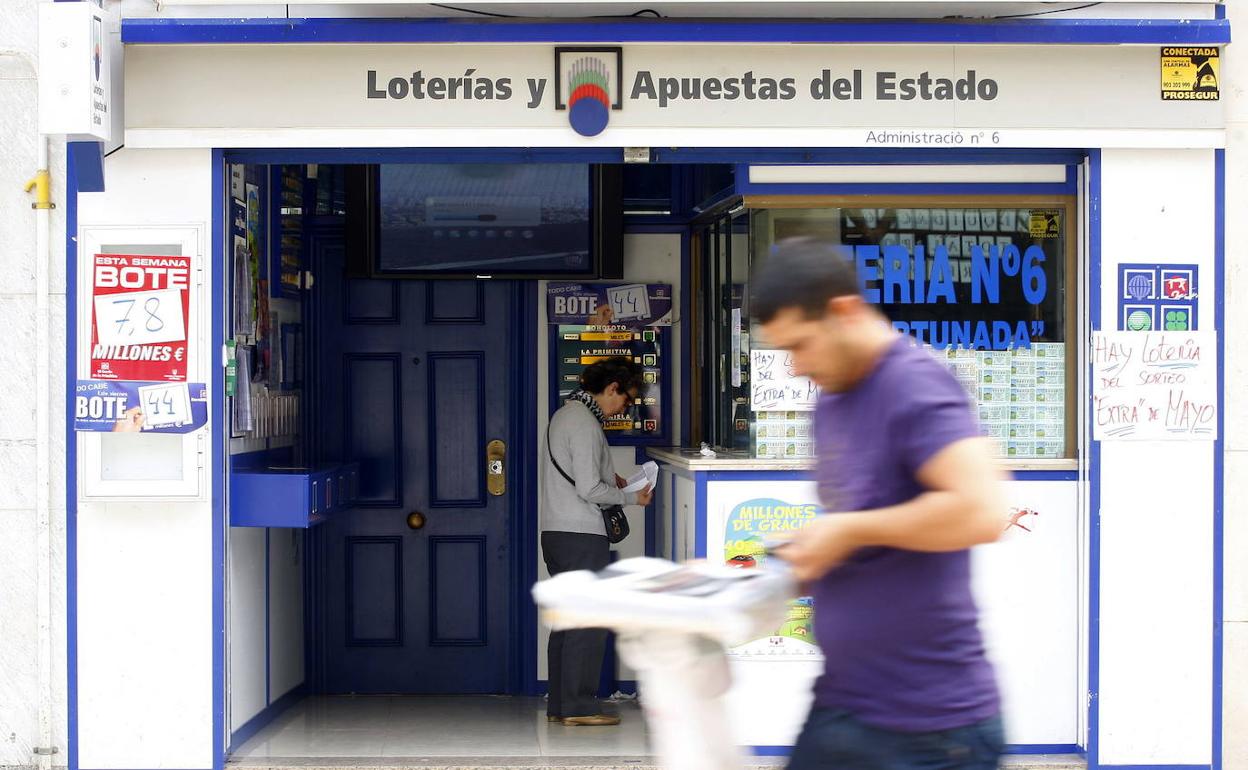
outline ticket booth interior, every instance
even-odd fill
[[[294,708],[301,717],[318,697],[339,697],[366,711],[399,696],[539,695],[543,686],[536,615],[527,591],[539,574],[535,447],[540,424],[573,386],[579,359],[559,367],[559,332],[585,325],[545,324],[543,291],[551,284],[647,282],[664,287],[667,323],[688,301],[680,278],[688,269],[688,225],[699,202],[731,195],[731,164],[662,164],[629,166],[570,158],[464,152],[373,163],[227,162],[224,200],[226,312],[231,374],[228,386],[229,472],[228,604],[230,748],[241,757],[249,740]],[[615,421],[611,435],[621,472],[640,459],[646,446],[679,443],[686,434],[680,419],[679,363],[668,347],[682,331],[666,326],[638,334],[654,384],[628,421]],[[636,689],[611,655],[603,668],[603,695]],[[653,552],[652,535],[636,513],[630,556]]]
[[[1054,576],[1022,603],[1008,597],[1009,559],[994,559],[985,582],[990,630],[1004,646],[1024,641],[1044,648],[1048,664],[1006,663],[1015,710],[1044,728],[1020,730],[1016,750],[1075,750],[1079,744],[1078,565],[1076,328],[1080,157],[1072,153],[1030,153],[1007,168],[989,151],[958,171],[899,153],[863,166],[854,155],[825,151],[822,164],[780,165],[765,153],[652,151],[651,163],[620,164],[614,155],[506,153],[398,154],[278,153],[249,152],[226,156],[221,219],[224,225],[229,453],[227,583],[228,750],[236,757],[382,752],[375,735],[327,748],[314,737],[363,719],[408,728],[437,709],[475,715],[483,703],[526,725],[541,715],[544,637],[526,589],[543,574],[538,549],[536,450],[547,418],[585,361],[618,343],[654,375],[646,398],[609,433],[621,474],[672,447],[712,446],[724,461],[743,459],[799,479],[814,450],[806,408],[760,398],[751,385],[767,347],[748,313],[749,271],[784,237],[815,236],[841,243],[854,255],[867,292],[897,324],[949,364],[1022,484],[1044,484],[1063,523],[1025,563]],[[610,337],[629,323],[567,318],[548,299],[553,288],[578,283],[668,287],[669,316],[662,325],[638,326],[632,348]],[[656,505],[632,513],[634,535],[616,556],[708,557],[706,513],[680,509],[680,472],[663,480]],[[602,694],[634,692],[631,674],[608,654]],[[708,549],[725,560],[753,558],[752,541],[728,538]],[[647,753],[639,726],[628,748],[593,747],[580,753]],[[406,750],[437,750],[432,737]],[[749,743],[784,745],[769,734]]]

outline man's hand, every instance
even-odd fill
[[[617,488],[623,489],[627,484],[627,480],[620,476],[621,475],[616,474],[615,477]]]
[[[820,517],[792,535],[789,541],[775,550],[776,556],[788,562],[797,581],[804,583],[817,580],[842,563],[855,551],[863,546],[856,531],[857,513],[828,515]]]
[[[113,425],[112,432],[116,433],[129,432],[137,432],[141,431],[144,421],[142,411],[140,407],[132,407],[123,414],[122,419]]]
[[[638,491],[637,504],[641,506],[646,506],[650,504],[653,498],[653,488],[647,487],[639,492]]]

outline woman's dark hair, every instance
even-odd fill
[[[762,323],[768,323],[784,309],[793,308],[801,310],[806,318],[822,317],[831,298],[860,294],[858,278],[848,249],[841,245],[811,237],[793,237],[779,241],[751,279],[751,312]]]
[[[583,390],[596,395],[606,390],[609,385],[616,383],[620,392],[626,393],[635,388],[640,394],[645,388],[641,366],[629,358],[618,356],[595,362],[584,369],[580,377],[580,385]]]

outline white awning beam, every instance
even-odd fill
[[[621,2],[617,0],[548,0],[538,3],[531,0],[471,0],[464,2],[431,3],[406,0],[302,0],[295,4],[280,0],[250,0],[246,3],[212,0],[127,0],[124,4],[128,12],[139,4],[159,7],[200,6],[240,9],[250,6],[339,6],[356,8],[370,6],[404,6],[423,15],[470,15],[473,10],[520,16],[568,15],[570,9],[575,16],[626,15],[652,9],[666,16],[726,15],[758,17],[802,15],[818,16],[821,6],[835,15],[884,18],[915,15],[920,9],[929,11],[918,15],[929,17],[984,16],[987,8],[996,7],[993,14],[1060,16],[1122,16],[1121,7],[1133,6],[1149,9],[1140,17],[1171,16],[1165,7],[1183,8],[1181,15],[1190,14],[1192,6],[1206,6],[1211,9],[1219,3],[1208,0],[1168,0],[1161,2],[1134,0],[1102,0],[1098,2],[1012,2],[1008,0],[959,0],[951,3],[928,0],[888,0],[884,2],[862,2],[858,0],[778,0],[772,3],[753,0],[681,0],[677,2]],[[901,14],[889,8],[906,7]],[[466,9],[457,12],[444,6]]]

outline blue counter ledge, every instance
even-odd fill
[[[230,526],[242,527],[309,528],[350,507],[358,492],[359,468],[355,462],[320,466],[312,468],[278,467],[234,471],[230,478]]]

